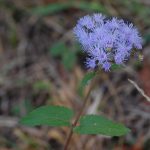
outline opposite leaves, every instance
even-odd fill
[[[73,116],[73,111],[70,109],[65,107],[57,106],[43,106],[34,110],[28,114],[28,115],[21,119],[20,123],[25,125],[32,126],[41,125],[56,126],[54,127],[61,126],[71,126],[71,120]],[[114,122],[102,116],[94,115],[84,115],[79,121],[79,126],[74,127],[74,132],[76,132],[82,134],[98,134],[110,136],[121,136],[127,134],[130,130],[127,128],[122,124]]]

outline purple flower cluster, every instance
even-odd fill
[[[134,27],[132,23],[125,23],[124,20],[120,19],[114,18],[109,19],[104,16],[98,13],[91,16],[87,15],[80,19],[79,20],[75,28],[74,29],[74,33],[79,41],[83,47],[83,50],[87,53],[89,57],[87,58],[86,63],[87,68],[92,69],[101,66],[105,71],[109,71],[111,67],[112,63],[121,64],[122,64],[127,60],[128,60],[130,55],[134,48],[135,49],[142,49],[142,39],[139,35],[139,34],[138,30]]]

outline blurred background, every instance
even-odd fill
[[[101,72],[99,82],[91,94],[90,98],[90,102],[86,110],[86,113],[102,114],[116,121],[122,122],[132,130],[128,135],[119,138],[115,137],[112,138],[101,136],[84,135],[80,136],[74,133],[70,146],[70,150],[150,150],[150,104],[127,79],[133,79],[145,92],[150,97],[150,0],[72,0],[0,0],[0,150],[62,150],[64,144],[69,130],[68,128],[62,128],[40,127],[32,128],[20,125],[18,120],[36,107],[44,105],[62,105],[73,108],[76,112],[80,107],[84,96],[88,88],[82,91],[79,87],[81,80],[87,71],[84,66],[85,54],[82,53],[81,48],[73,36],[72,29],[76,24],[78,19],[83,16],[95,12],[99,12],[109,16],[116,16],[120,18],[126,19],[134,23],[139,30],[143,38],[144,42],[143,50],[144,58],[143,62],[138,62],[134,59],[131,59],[126,68],[119,70],[118,69],[108,73]]]

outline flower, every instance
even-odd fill
[[[95,69],[96,67],[100,67],[104,69],[105,71],[109,71],[111,68],[112,63],[121,64],[122,64],[129,59],[130,55],[133,51],[135,49],[142,49],[142,38],[141,38],[137,29],[132,23],[127,23],[122,19],[118,19],[114,17],[110,19],[99,13],[97,13],[90,16],[90,15],[85,16],[79,19],[76,26],[74,27],[73,31],[76,37],[81,44],[83,48],[83,51],[87,53],[88,54],[88,58],[86,60],[86,67],[90,69]]]

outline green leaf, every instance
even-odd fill
[[[150,42],[150,33],[146,34],[145,33],[144,39],[144,43],[147,44]]]
[[[45,6],[41,6],[33,8],[31,11],[33,14],[41,15],[45,15],[52,14],[59,12],[68,8],[69,8],[69,4],[65,3],[53,3],[55,4],[50,4]]]
[[[70,126],[70,121],[73,116],[73,111],[70,109],[65,107],[59,106],[44,106],[40,107],[34,110],[25,116],[25,117],[20,120],[20,123],[25,125],[32,126],[40,125],[57,126]]]
[[[74,3],[74,7],[82,10],[89,11],[94,11],[95,12],[96,11],[103,12],[107,13],[106,8],[104,6],[97,2],[84,2],[86,1],[82,2],[84,1],[78,3]]]
[[[46,90],[48,90],[46,91],[50,90],[51,87],[50,82],[41,80],[40,81],[36,81],[33,85],[33,89],[38,90],[36,91]]]
[[[26,110],[27,113],[31,112],[34,108],[30,99],[25,99],[24,102],[24,106]],[[21,113],[21,110],[20,111]]]
[[[114,70],[121,70],[119,69],[123,68],[123,66],[118,64],[113,63],[111,67],[113,71]]]
[[[74,52],[68,51],[66,54],[65,52],[62,58],[62,62],[66,69],[70,70],[73,69],[74,64],[75,66],[76,58],[76,54]]]
[[[56,13],[70,8],[76,8],[87,11],[96,11],[105,12],[105,13],[107,12],[105,7],[99,3],[95,2],[79,2],[73,1],[75,2],[58,3],[50,4],[45,6],[41,6],[33,8],[32,8],[31,12],[34,14],[39,15],[47,15]]]
[[[94,115],[86,115],[82,117],[81,117],[80,121],[80,125],[74,128],[74,131],[81,134],[100,134],[110,136],[121,136],[127,134],[130,130],[127,128],[122,124],[114,122],[102,116]]]
[[[82,95],[83,90],[86,85],[95,77],[96,73],[94,72],[88,72],[83,78],[79,86],[79,93]]]
[[[63,55],[67,50],[68,52],[68,49],[65,44],[66,43],[60,42],[56,42],[58,43],[54,43],[52,47],[50,49],[50,54],[51,52],[52,56],[56,57],[59,56],[63,56]]]

